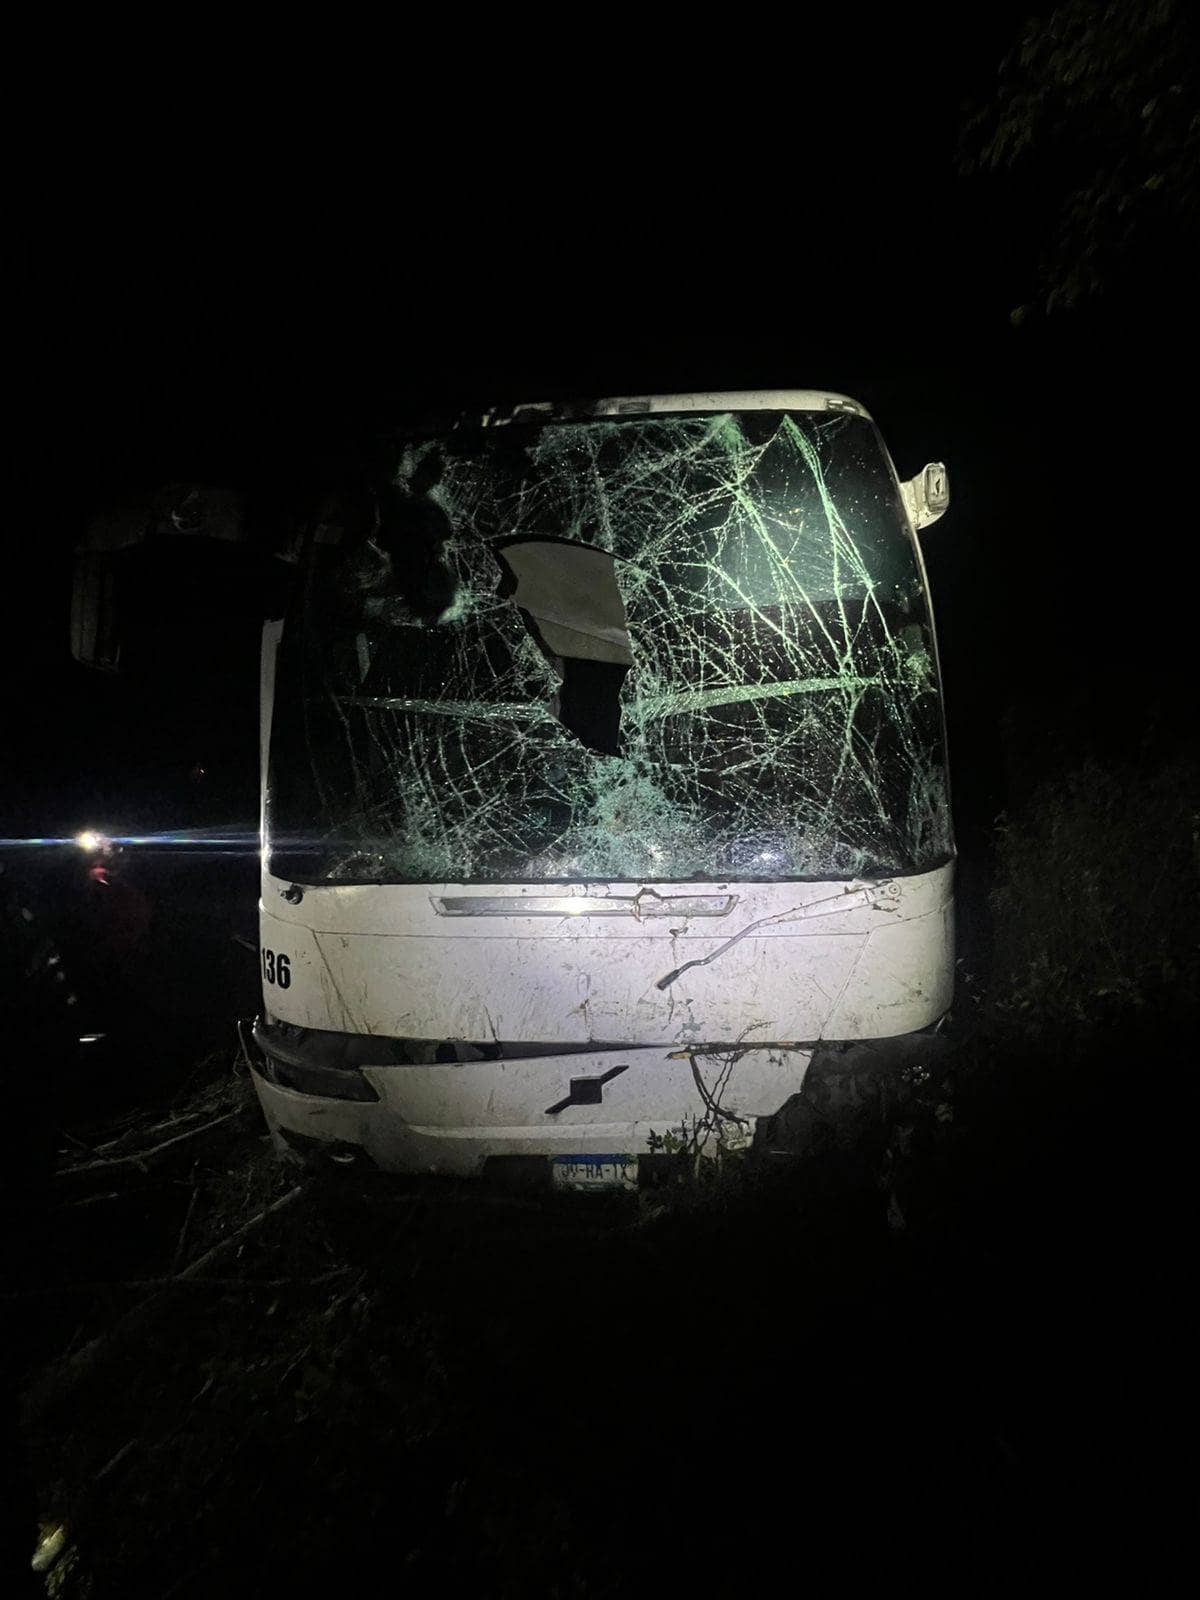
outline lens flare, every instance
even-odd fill
[[[156,854],[210,856],[246,856],[258,853],[261,843],[258,827],[220,825],[188,830],[173,830],[150,833],[103,832],[91,827],[72,835],[50,836],[0,837],[0,851],[67,848],[76,848],[85,854],[117,853],[130,847]]]

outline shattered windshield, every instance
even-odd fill
[[[271,871],[300,881],[431,881],[781,879],[929,870],[951,854],[942,719],[928,609],[895,478],[872,423],[854,414],[755,412],[501,426],[408,447],[374,533],[351,548],[315,545],[278,662],[268,798]]]

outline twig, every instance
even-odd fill
[[[102,1155],[115,1149],[138,1131],[145,1137],[207,1114],[211,1107],[202,1107],[191,1111],[185,1110],[177,1111],[164,1119],[139,1129],[139,1125],[136,1116],[128,1120],[120,1134],[93,1148],[85,1145],[83,1141],[70,1135],[75,1143],[91,1150],[91,1154]]]
[[[130,1164],[144,1167],[145,1162],[178,1144],[195,1137],[234,1118],[238,1112],[230,1111],[206,1123],[180,1134],[149,1149],[120,1156],[83,1163],[66,1169],[55,1176],[60,1177],[71,1177],[101,1169]]]
[[[289,1365],[273,1386],[277,1391],[281,1391],[289,1377],[298,1369],[311,1353],[312,1347],[311,1342],[304,1346],[299,1354]]]
[[[192,1191],[177,1241],[176,1247],[172,1257],[172,1265],[176,1266],[182,1257],[183,1247],[188,1229],[196,1204],[199,1192],[199,1188],[194,1179],[195,1167],[193,1167],[193,1186]]]
[[[0,1304],[13,1303],[31,1299],[107,1293],[115,1289],[165,1291],[184,1284],[190,1288],[237,1289],[275,1289],[291,1287],[314,1287],[335,1281],[348,1273],[352,1268],[343,1265],[313,1277],[261,1278],[246,1277],[185,1279],[180,1276],[143,1279],[93,1281],[0,1292]]]
[[[175,1278],[153,1283],[156,1292],[137,1304],[108,1330],[85,1345],[56,1372],[47,1372],[30,1397],[30,1403],[35,1409],[55,1396],[59,1397],[87,1377],[100,1362],[106,1349],[119,1339],[138,1329],[156,1307],[167,1299],[166,1290],[197,1277],[206,1265],[226,1252],[269,1217],[295,1202],[304,1192],[304,1186],[298,1185],[250,1219],[232,1234],[205,1253]]]
[[[85,1316],[77,1325],[61,1355],[62,1360],[68,1357],[76,1348],[78,1339],[86,1326],[87,1320]]]
[[[172,1282],[182,1282],[197,1276],[204,1266],[224,1253],[264,1221],[269,1216],[280,1211],[296,1201],[305,1191],[303,1185],[297,1185],[285,1195],[265,1208],[223,1240],[206,1252],[176,1277]]]
[[[136,1437],[126,1442],[100,1471],[96,1475],[94,1482],[99,1483],[111,1474],[135,1447],[139,1441]]]
[[[138,1116],[134,1115],[126,1117],[123,1128],[118,1134],[99,1145],[95,1146],[94,1151],[95,1155],[102,1155],[116,1148],[137,1131],[138,1125]],[[155,1131],[154,1127],[149,1131]]]
[[[212,1567],[213,1563],[210,1561],[206,1563],[197,1563],[188,1568],[163,1594],[163,1600],[172,1600],[172,1597],[182,1592],[184,1588],[191,1580]]]
[[[59,1136],[84,1151],[90,1156],[97,1156],[98,1150],[65,1129],[60,1128],[58,1132]]]
[[[63,1209],[73,1209],[97,1203],[124,1198],[125,1192],[121,1191],[109,1191],[99,1194],[88,1195],[78,1199],[68,1201],[63,1203]]]

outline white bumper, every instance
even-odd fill
[[[381,1170],[476,1174],[486,1158],[501,1156],[616,1156],[632,1167],[662,1141],[712,1155],[720,1148],[739,1148],[750,1142],[758,1116],[771,1114],[802,1087],[812,1049],[755,1050],[688,1056],[653,1047],[512,1060],[362,1068],[362,1073],[381,1098],[374,1104],[320,1098],[277,1086],[255,1072],[254,1083],[279,1150],[304,1151],[305,1141],[360,1148]],[[596,1104],[571,1104],[572,1083],[598,1080]]]

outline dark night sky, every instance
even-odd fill
[[[760,37],[696,68],[668,55],[651,68],[614,33],[531,86],[506,76],[480,97],[471,84],[415,109],[408,61],[384,99],[373,76],[357,99],[373,111],[345,122],[302,75],[287,79],[251,134],[240,77],[185,93],[170,82],[106,99],[104,119],[40,195],[29,237],[27,442],[18,472],[24,509],[11,533],[10,623],[30,672],[13,708],[24,811],[59,812],[64,826],[130,785],[169,794],[161,764],[211,758],[230,769],[226,805],[254,807],[253,680],[243,680],[253,629],[229,598],[230,669],[217,685],[185,673],[155,714],[173,727],[149,725],[135,685],[98,680],[67,657],[67,552],[87,511],[126,489],[182,477],[246,486],[294,483],[366,431],[421,409],[556,395],[747,387],[828,387],[860,397],[877,417],[903,475],[938,456],[949,462],[956,505],[925,540],[943,644],[958,791],[973,818],[986,819],[1006,798],[995,721],[1008,706],[1051,739],[1055,719],[1113,728],[1132,746],[1131,709],[1176,693],[1184,652],[1176,629],[1150,668],[1144,629],[1185,548],[1174,524],[1185,433],[1167,378],[1184,335],[1176,303],[1136,284],[1074,321],[1012,328],[1008,312],[1027,295],[1047,203],[1036,184],[956,177],[955,143],[965,97],[986,94],[1023,6],[986,7],[966,37],[912,21],[846,27],[833,41]],[[236,702],[235,676],[246,696],[230,753],[204,755],[217,707]]]

